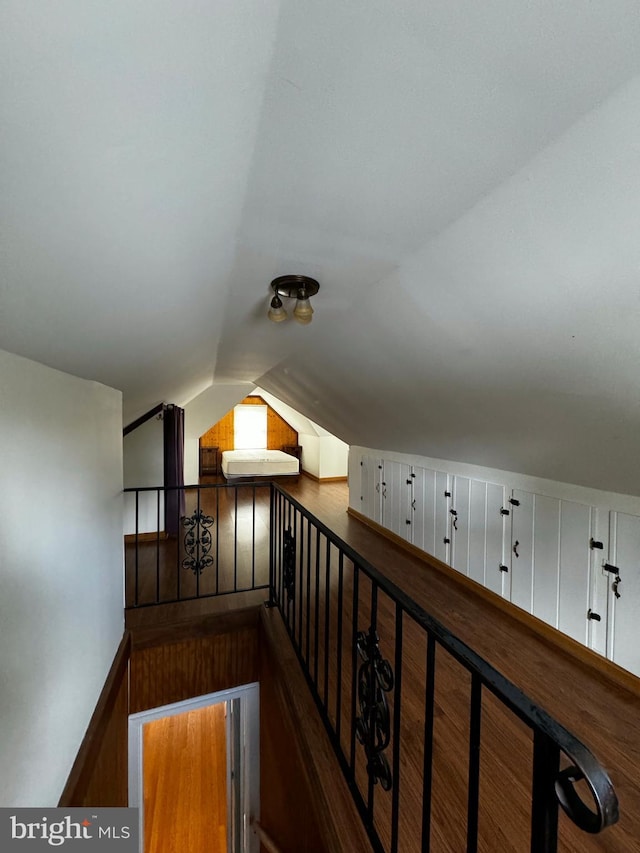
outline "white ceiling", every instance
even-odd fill
[[[640,13],[636,0],[562,0],[361,0],[107,0],[4,0],[0,6],[0,347],[124,390],[126,421],[163,399],[183,404],[212,382],[253,381],[349,443],[465,461],[623,492],[640,493],[640,370]],[[314,275],[321,282],[313,325],[271,324],[265,319],[270,279],[288,272]]]

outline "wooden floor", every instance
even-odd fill
[[[145,853],[227,853],[227,800],[225,702],[147,723],[144,727],[144,802]]]
[[[304,477],[288,491],[330,528],[438,620],[479,653],[586,744],[609,772],[619,797],[621,816],[619,824],[594,837],[576,832],[566,817],[560,817],[560,850],[575,853],[596,850],[611,853],[632,853],[640,850],[640,692],[633,692],[572,656],[433,567],[403,551],[347,514],[347,492],[345,484],[319,484]],[[489,696],[484,696],[482,726],[480,851],[526,851],[531,810],[528,801],[531,748],[530,734],[516,722]],[[435,736],[433,851],[456,853],[465,849],[465,800],[468,745],[468,676],[445,652],[437,655],[437,694]],[[419,850],[424,710],[425,640],[407,624],[403,652],[402,720],[401,739],[400,852]],[[379,630],[383,655],[394,661],[395,614],[383,596],[379,604]],[[375,821],[382,839],[388,839],[389,796],[376,788]],[[359,628],[367,628],[368,591],[366,584],[360,585]],[[335,636],[335,571],[330,576],[331,613],[329,634]],[[356,769],[359,786],[366,790],[364,763],[360,755]],[[327,692],[336,691],[333,665],[328,667]],[[346,690],[349,678],[349,662],[346,657],[343,675]],[[315,620],[312,607],[309,623],[312,647]],[[344,717],[342,746],[349,748],[344,731],[349,731]],[[259,540],[266,563],[267,538]],[[235,523],[235,506],[224,523]],[[321,640],[325,629],[320,618],[317,629]],[[324,661],[320,656],[317,667],[322,679]]]

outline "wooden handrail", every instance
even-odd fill
[[[163,403],[159,403],[154,407],[144,414],[123,428],[123,438],[125,437],[140,426],[153,417],[162,413],[166,407],[167,404]]]

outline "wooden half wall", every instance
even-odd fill
[[[279,614],[262,606],[224,614],[211,615],[183,623],[126,632],[119,649],[59,803],[63,807],[128,805],[128,714],[133,713],[253,682],[260,681],[261,826],[282,853],[368,853],[371,849]]]

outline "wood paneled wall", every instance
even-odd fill
[[[255,611],[249,617],[253,624],[245,625],[227,633],[205,634],[172,642],[165,636],[164,642],[144,648],[134,648],[131,656],[130,675],[130,714],[257,681],[259,676],[258,663],[257,617]]]
[[[200,437],[200,447],[218,447],[220,451],[229,450],[234,449],[234,411],[232,408],[227,414]]]
[[[293,446],[298,444],[298,433],[276,412],[260,397],[255,395],[246,397],[241,401],[241,405],[267,405],[267,449],[280,449],[284,446]],[[218,447],[220,451],[234,449],[234,412],[232,408],[225,416],[200,437],[200,447]]]
[[[261,789],[261,825],[283,853],[370,853],[371,847],[317,710],[279,613],[263,608],[261,613],[260,636]]]
[[[127,764],[128,744],[128,666],[131,643],[128,631],[123,638],[79,751],[59,802],[60,807],[82,807],[86,806],[123,807],[128,805],[128,768]]]

